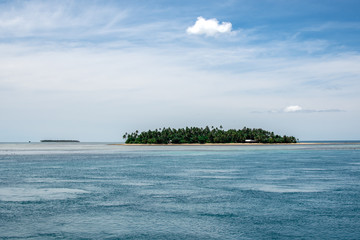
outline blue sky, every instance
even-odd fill
[[[302,140],[313,140],[360,139],[360,129],[357,124],[360,117],[360,2],[347,0],[310,1],[260,0],[240,0],[236,1],[0,1],[0,141],[36,141],[47,138],[78,139],[82,141],[122,141],[121,136],[126,132],[164,127],[223,125],[226,129],[247,127],[262,128],[282,134],[293,135]]]

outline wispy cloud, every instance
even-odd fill
[[[253,113],[288,113],[286,114],[295,113],[336,113],[345,112],[344,110],[338,109],[307,109],[302,107],[298,105],[291,105],[279,110],[260,111],[253,111]]]
[[[313,32],[317,32],[331,30],[350,30],[359,30],[360,28],[360,22],[328,22],[324,23],[318,24],[303,28],[299,31],[303,31],[308,32],[306,31]]]
[[[42,1],[20,1],[11,6],[7,6],[4,2],[3,8],[0,12],[0,32],[1,38],[18,37],[60,37],[66,37],[70,36],[75,37],[91,33],[92,30],[102,28],[107,29],[112,27],[117,23],[127,17],[127,11],[116,9],[105,5],[100,7],[90,2],[85,8],[80,2],[72,1],[54,1],[50,2]]]

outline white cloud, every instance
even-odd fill
[[[202,17],[198,17],[196,23],[192,26],[187,28],[187,33],[190,34],[200,35],[203,34],[207,36],[214,36],[218,34],[225,33],[230,33],[232,29],[232,24],[229,22],[222,22],[220,25],[218,20],[214,18],[206,20],[206,19]]]
[[[291,105],[293,106],[288,106],[281,110],[272,110],[267,112],[270,113],[307,113],[330,113],[345,112],[344,110],[338,109],[305,109],[300,106],[296,105]],[[252,113],[261,113],[263,112],[255,111]]]
[[[292,105],[294,106],[289,106],[284,109],[283,111],[286,112],[294,112],[301,111],[302,109],[302,107],[297,105]]]

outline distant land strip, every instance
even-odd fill
[[[42,140],[39,142],[81,142],[78,140]]]

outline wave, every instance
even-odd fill
[[[55,200],[62,200],[70,198],[76,198],[80,194],[90,193],[84,190],[79,189],[61,188],[31,188],[9,187],[4,188],[0,188],[0,201],[10,201],[14,202],[25,201],[32,201]]]

